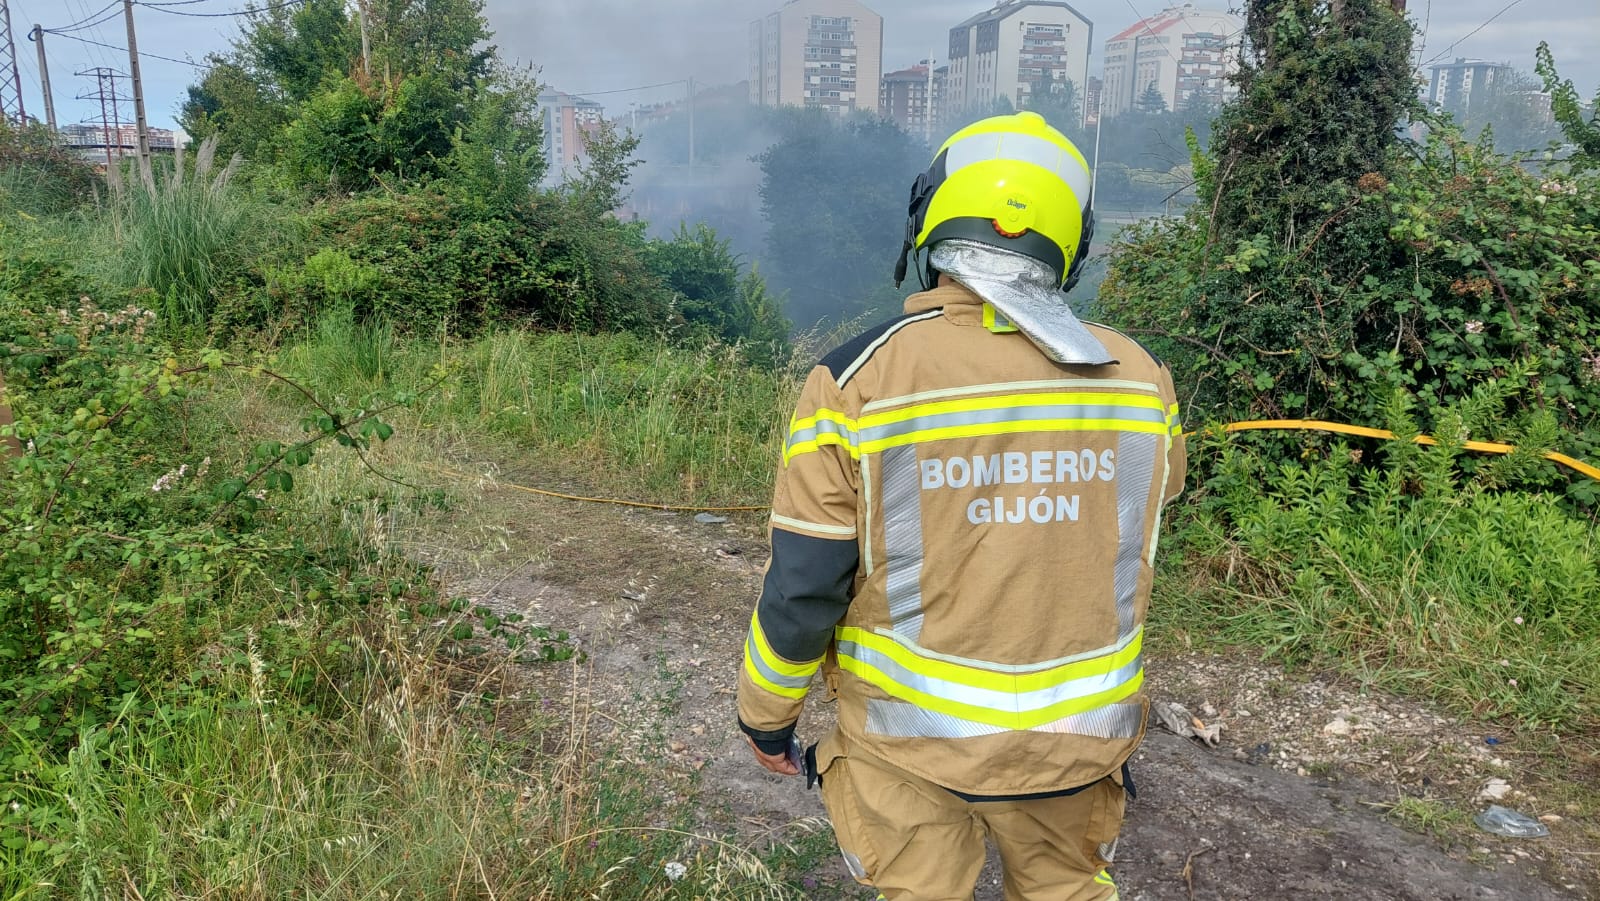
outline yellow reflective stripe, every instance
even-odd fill
[[[788,517],[774,513],[769,517],[775,525],[785,526],[792,530],[807,531],[836,536],[853,538],[857,535],[856,526],[841,526],[811,522]]]
[[[947,439],[1033,432],[1114,431],[1163,435],[1169,431],[1164,424],[1126,420],[1104,419],[1059,419],[1055,420],[1024,420],[996,423],[945,427],[919,431],[861,444],[858,453],[875,453],[896,446]]]
[[[983,384],[933,390],[872,401],[863,408],[864,413],[905,404],[964,396],[1041,389],[1080,389],[1096,391],[1105,391],[1113,389],[1125,389],[1159,396],[1159,389],[1154,383],[1114,379],[1056,379]]]
[[[773,650],[762,629],[757,614],[752,612],[750,631],[755,640],[756,651],[762,655],[762,660],[768,667],[781,675],[795,677],[811,677],[821,665],[821,656],[812,661],[793,664]]]
[[[1109,874],[1106,870],[1102,869],[1094,878],[1094,882],[1101,885],[1114,886],[1114,882]]]
[[[797,700],[803,699],[807,695],[808,688],[795,688],[776,684],[767,679],[749,657],[747,649],[746,657],[744,661],[744,670],[756,685],[771,693]]]
[[[1098,693],[1076,698],[1070,698],[1046,707],[1028,711],[1006,711],[976,706],[931,695],[898,683],[869,664],[841,654],[838,659],[841,668],[878,687],[893,697],[908,701],[932,711],[1012,730],[1027,730],[1052,722],[1063,717],[1094,710],[1134,695],[1142,685],[1143,669],[1124,683]]]
[[[839,446],[844,448],[853,459],[859,459],[861,453],[858,447],[852,444],[843,436],[832,434],[823,434],[814,439],[794,445],[785,451],[785,464],[804,454],[817,451],[823,446]]]
[[[809,417],[792,421],[790,438],[814,430],[819,421],[830,422],[852,433],[816,432],[812,438],[786,446],[784,460],[786,465],[794,458],[826,446],[841,446],[855,459],[893,447],[936,440],[1032,432],[1091,431],[1117,431],[1153,434],[1170,434],[1173,427],[1169,422],[1157,423],[1117,418],[1020,420],[940,427],[864,442],[853,436],[868,429],[945,414],[970,413],[1047,406],[1104,406],[1157,411],[1169,418],[1169,407],[1159,398],[1108,392],[1043,392],[935,401],[853,419],[835,410],[821,409]]]
[[[1097,405],[1119,406],[1140,409],[1148,409],[1166,413],[1166,405],[1158,398],[1108,392],[1042,392],[971,398],[927,403],[863,417],[855,423],[857,431],[917,418],[951,413],[976,412],[1034,406]]]
[[[1002,673],[963,665],[918,654],[891,638],[857,627],[837,627],[835,631],[837,641],[853,642],[882,654],[915,674],[981,689],[1017,693],[1050,688],[1075,679],[1105,675],[1122,668],[1138,658],[1142,649],[1142,626],[1124,647],[1107,655],[1075,661],[1040,671],[1027,673]]]
[[[856,420],[840,412],[822,407],[810,416],[798,419],[791,418],[789,435],[787,439],[783,457],[785,466],[796,456],[815,451],[824,446],[840,446],[845,448],[853,458],[860,458],[855,445]],[[817,425],[823,422],[830,423],[839,427],[849,434],[843,434],[830,430],[817,430]],[[810,433],[806,440],[796,441],[797,437]]]
[[[993,333],[1000,334],[1017,332],[1018,328],[1007,319],[998,315],[997,310],[990,302],[984,302],[982,310],[982,323],[986,329]]]
[[[839,424],[851,430],[855,430],[856,426],[855,420],[840,412],[825,408],[819,408],[813,415],[802,419],[791,419],[790,435],[813,427],[820,421],[827,421]]]

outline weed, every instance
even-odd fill
[[[1411,831],[1429,835],[1441,839],[1450,839],[1464,831],[1472,824],[1467,813],[1440,800],[1426,797],[1407,796],[1401,798],[1388,810],[1387,815],[1401,826]]]

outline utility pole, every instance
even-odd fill
[[[36,23],[29,38],[36,43],[37,55],[47,122],[49,129],[54,133],[57,129],[57,124],[43,38],[44,33],[41,25]]]
[[[19,125],[26,125],[26,116],[23,99],[20,71],[17,65],[8,0],[0,0],[0,117],[14,121]]]
[[[114,165],[112,152],[112,143],[114,139],[117,146],[117,159],[121,157],[121,135],[120,114],[117,103],[122,99],[116,92],[115,83],[120,74],[105,66],[74,73],[80,76],[94,76],[97,81],[97,89],[94,95],[79,95],[77,99],[84,100],[98,100],[101,110],[100,122],[101,136],[106,155],[106,162],[108,173]]]
[[[140,174],[148,190],[154,190],[154,184],[148,128],[143,97],[142,84],[133,15],[133,0],[123,0],[126,24],[130,63],[130,73],[135,111]]]
[[[688,80],[689,102],[689,166],[691,170],[695,167],[695,81],[692,77]]]

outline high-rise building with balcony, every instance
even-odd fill
[[[561,91],[547,90],[538,97],[547,165],[545,178],[547,182],[556,182],[587,158],[587,139],[598,131],[604,118],[604,109],[599,103]]]
[[[1172,7],[1132,25],[1107,40],[1105,48],[1101,114],[1107,119],[1134,109],[1137,102],[1153,85],[1168,109],[1176,111],[1203,104],[1214,107],[1237,92],[1228,77],[1237,68],[1237,53],[1244,27],[1243,18],[1222,10],[1206,10],[1188,4]]]
[[[1431,67],[1431,78],[1428,93],[1429,104],[1436,109],[1454,115],[1459,119],[1467,117],[1472,108],[1474,99],[1486,96],[1501,82],[1513,75],[1513,68],[1505,63],[1458,58],[1452,63],[1437,64]]]
[[[952,111],[987,112],[1003,99],[1015,108],[1028,108],[1033,95],[1060,90],[1069,80],[1081,101],[1086,91],[1093,24],[1068,3],[1042,0],[1002,0],[993,7],[951,28],[949,47],[950,71],[946,103]]]
[[[856,0],[791,0],[782,7],[750,24],[750,99],[753,104],[768,106],[798,106],[823,109],[841,115],[857,110],[878,111],[881,73],[883,18]]]
[[[922,61],[917,65],[883,75],[880,89],[880,114],[893,121],[910,134],[930,139],[936,123],[940,122],[943,115],[945,90],[948,76],[948,66],[933,68],[930,74],[930,61]]]

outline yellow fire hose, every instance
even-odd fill
[[[1297,430],[1322,431],[1395,441],[1396,437],[1391,431],[1316,420],[1257,420],[1232,423],[1223,428],[1227,432],[1274,430]],[[1600,482],[1600,469],[1575,458],[1555,452],[1546,452],[1541,456]],[[1511,445],[1495,442],[1467,441],[1462,444],[1465,449],[1477,452],[1503,455],[1512,453],[1516,448]],[[1415,443],[1423,445],[1437,445],[1439,440],[1425,435],[1420,435],[1413,439]]]
[[[1318,420],[1254,420],[1231,423],[1224,427],[1224,432],[1265,431],[1320,431],[1387,440],[1397,440],[1392,431]],[[496,484],[522,492],[568,500],[674,512],[703,512],[708,513],[765,511],[771,508],[765,505],[725,506],[695,506],[662,504],[569,494],[496,480]],[[1545,452],[1543,457],[1596,481],[1600,481],[1600,469],[1575,458],[1555,452]],[[1514,446],[1497,442],[1465,441],[1462,447],[1473,452],[1506,455],[1516,450]],[[1419,435],[1412,440],[1421,445],[1438,445],[1439,441],[1431,436]],[[457,478],[468,479],[468,475],[439,467],[428,467]]]

